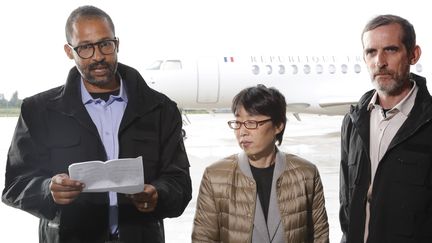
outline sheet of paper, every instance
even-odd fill
[[[77,180],[83,182],[86,186],[83,191],[86,192],[103,192],[112,191],[120,193],[131,194],[142,192],[144,188],[144,170],[141,156],[136,158],[126,158],[111,160],[105,162],[101,161],[89,161],[76,163],[69,165],[69,175],[71,179]]]

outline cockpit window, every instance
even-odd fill
[[[180,60],[156,60],[146,69],[149,70],[178,70],[182,69],[182,64]]]
[[[148,70],[160,70],[160,67],[163,61],[161,60],[157,60],[153,62],[147,69]]]
[[[167,60],[162,64],[161,69],[164,70],[178,70],[182,69],[182,64],[180,60]]]

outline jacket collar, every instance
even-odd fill
[[[256,200],[255,211],[253,236],[252,242],[270,242],[274,239],[283,239],[283,227],[281,224],[281,219],[277,196],[276,187],[278,179],[287,168],[287,164],[285,155],[277,149],[275,160],[275,166],[273,174],[272,183],[267,221],[267,225],[264,216],[258,194],[256,196]],[[248,158],[245,152],[241,152],[238,156],[239,160],[239,167],[242,172],[247,176],[253,179]]]
[[[120,126],[120,130],[127,126],[131,122],[138,117],[140,117],[156,108],[159,104],[163,102],[163,96],[159,93],[149,88],[142,77],[137,70],[123,64],[118,63],[117,71],[122,78],[125,90],[129,101],[127,106]],[[59,93],[48,102],[48,109],[54,110],[65,115],[73,117],[79,121],[79,123],[91,130],[97,131],[82,102],[80,86],[81,75],[75,66],[69,72],[65,85],[61,88]]]
[[[423,124],[432,119],[432,99],[426,85],[426,80],[424,77],[411,73],[410,78],[414,80],[418,86],[418,90],[414,105],[407,119],[397,133],[390,144],[388,149],[390,149],[404,140],[423,125]],[[368,110],[368,106],[374,94],[375,90],[371,90],[364,94],[356,106],[352,106],[349,114],[354,126],[359,130],[359,135],[363,141],[369,154],[369,141],[370,119],[370,113]]]
[[[405,140],[419,129],[426,123],[432,119],[432,99],[426,85],[426,79],[420,75],[411,74],[411,76],[415,81],[419,88],[415,101],[414,105],[406,121],[402,125],[391,142],[388,149],[389,150],[398,144]]]

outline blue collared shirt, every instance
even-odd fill
[[[117,159],[119,155],[119,148],[118,133],[121,121],[128,101],[122,79],[120,77],[120,87],[119,94],[110,96],[107,102],[99,98],[94,99],[87,90],[84,85],[84,82],[81,78],[81,95],[82,101],[93,122],[97,128],[100,137],[104,146],[106,152],[107,160],[113,159]],[[109,192],[110,206],[110,227],[111,233],[116,233],[118,228],[117,205],[117,194],[114,192]],[[113,209],[116,211],[113,213]]]

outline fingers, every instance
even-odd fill
[[[138,210],[142,212],[152,212],[156,208],[158,199],[158,195],[156,190],[155,187],[149,184],[145,184],[143,192],[127,196],[132,199],[132,201]]]
[[[84,184],[78,181],[72,180],[71,180],[67,174],[59,174],[54,176],[53,176],[50,183],[49,188],[54,201],[58,204],[63,204],[61,205],[69,204],[76,199],[81,192],[84,187]]]
[[[134,202],[135,207],[141,212],[150,212],[154,211],[155,207],[155,205],[149,202],[143,202],[137,203],[139,202]]]
[[[71,180],[67,174],[60,174],[53,176],[51,180],[54,184],[61,185],[67,187],[83,187],[83,183],[80,182],[75,180]]]

